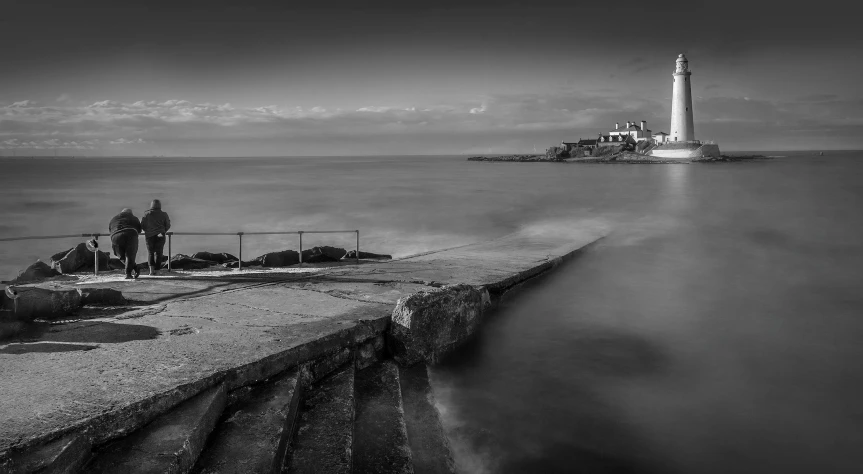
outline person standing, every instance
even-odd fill
[[[162,258],[166,237],[166,233],[170,228],[170,220],[168,214],[161,210],[161,204],[160,200],[156,199],[152,201],[149,209],[145,213],[141,222],[145,236],[145,243],[147,248],[148,260],[150,275],[157,275],[158,269],[162,263]]]
[[[138,278],[140,271],[136,268],[135,260],[138,248],[138,235],[142,230],[141,224],[137,217],[132,214],[132,210],[124,207],[118,215],[111,219],[109,226],[109,230],[111,234],[112,247],[114,254],[125,264],[126,279],[132,279],[134,274],[134,278]]]

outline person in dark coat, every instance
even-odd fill
[[[162,262],[162,258],[166,237],[166,233],[170,228],[171,223],[168,214],[161,210],[161,204],[160,200],[154,199],[143,217],[141,223],[145,237],[145,243],[147,248],[148,262],[150,271],[150,275],[156,275]]]
[[[111,237],[113,252],[125,265],[126,279],[132,279],[134,274],[134,278],[138,277],[140,273],[136,266],[135,261],[138,248],[138,235],[142,230],[141,224],[136,216],[132,215],[132,210],[128,208],[124,208],[118,215],[111,219],[109,226]]]

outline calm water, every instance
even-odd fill
[[[831,153],[823,158],[804,153],[774,153],[786,157],[764,162],[703,165],[567,165],[523,163],[474,163],[451,157],[178,159],[0,159],[0,236],[105,231],[110,217],[123,207],[132,207],[139,217],[152,198],[160,197],[177,231],[246,231],[360,228],[364,249],[403,255],[497,236],[528,226],[547,232],[565,232],[573,226],[602,225],[613,228],[611,236],[551,276],[531,286],[490,319],[478,338],[433,370],[435,389],[460,470],[470,472],[856,472],[863,461],[863,238],[863,153]],[[75,244],[82,239],[0,245],[0,277],[8,278],[29,263]],[[236,237],[176,237],[174,252],[236,251]],[[297,246],[293,238],[244,238],[244,256]],[[304,244],[350,244],[351,237],[304,237]]]

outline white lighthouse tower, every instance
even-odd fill
[[[691,74],[688,67],[688,61],[684,54],[680,54],[676,61],[676,68],[673,74],[673,87],[671,121],[670,130],[670,140],[681,142],[695,140],[693,117],[691,86],[690,78]]]

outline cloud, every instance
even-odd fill
[[[813,94],[798,98],[799,101],[804,102],[817,102],[830,101],[834,100],[838,98],[838,96],[834,94]]]
[[[55,99],[58,102],[68,102],[70,98],[70,97],[67,93],[63,93]]]
[[[15,102],[11,104],[8,108],[26,108],[30,107],[35,106],[35,102],[28,100],[23,100],[21,101]]]
[[[13,138],[0,141],[0,149],[38,149],[44,150],[51,149],[67,149],[90,150],[94,149],[99,145],[99,140],[83,140],[79,141],[69,140],[52,139],[39,141],[30,140],[30,141]]]
[[[113,145],[127,145],[144,144],[146,143],[142,138],[132,139],[122,138],[108,142]]]
[[[455,153],[494,150],[529,151],[568,139],[591,136],[610,130],[615,122],[647,120],[649,128],[659,131],[666,125],[670,114],[668,99],[638,96],[615,90],[586,90],[575,86],[550,93],[498,94],[467,102],[402,106],[370,105],[356,109],[321,107],[283,107],[271,104],[253,107],[236,107],[228,103],[199,103],[181,99],[125,102],[105,99],[83,106],[46,106],[26,99],[0,108],[0,145],[4,148],[62,148],[107,150],[145,154],[181,153],[186,154],[305,154],[398,153],[408,148],[413,153]],[[850,124],[863,124],[863,104],[858,100],[841,101],[826,94],[806,101],[774,102],[751,97],[697,97],[695,110],[697,136],[722,140],[759,136],[780,140],[792,130],[831,130],[832,136],[853,140],[858,134],[844,129]]]

